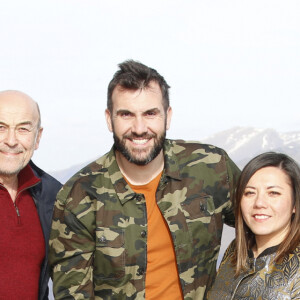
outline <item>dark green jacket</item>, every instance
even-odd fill
[[[53,270],[54,291],[56,299],[145,299],[145,279],[147,267],[147,226],[146,203],[143,195],[134,193],[123,178],[116,161],[114,150],[110,152],[81,170],[67,182],[58,195],[55,207],[50,244],[50,260]],[[156,194],[157,203],[169,227],[173,240],[182,290],[185,299],[203,299],[215,275],[217,257],[219,252],[223,223],[234,225],[232,206],[233,189],[239,174],[239,170],[222,149],[200,143],[166,140],[164,147],[165,167]]]

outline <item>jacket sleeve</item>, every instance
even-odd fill
[[[93,256],[95,248],[95,243],[93,231],[93,226],[94,222],[93,217],[94,213],[93,208],[93,203],[89,196],[87,196],[79,184],[75,185],[70,188],[67,183],[58,194],[54,209],[53,219],[49,245],[50,246],[49,255],[49,261],[51,268],[51,275],[53,282],[53,292],[56,299],[93,299],[94,295],[93,282]]]
[[[298,266],[296,268],[295,270],[296,274],[295,274],[293,282],[291,284],[291,299],[293,300],[300,299],[300,271],[299,264],[300,260],[299,257],[299,253],[295,255],[297,255],[297,259],[293,260],[298,263],[294,264]]]
[[[225,219],[225,223],[226,225],[234,227],[235,223],[234,213],[235,199],[235,191],[238,180],[241,172],[234,162],[229,158],[227,154],[225,154],[227,173],[227,178],[229,186],[229,192],[228,196],[230,205],[226,208],[224,212]]]

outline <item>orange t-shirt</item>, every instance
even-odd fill
[[[155,195],[161,175],[161,172],[159,175],[146,185],[132,185],[127,181],[131,188],[137,193],[144,194],[146,200],[147,212],[148,233],[147,234],[147,262],[145,295],[147,300],[153,299],[176,300],[182,300],[183,297],[178,274],[177,266],[172,238],[165,220],[160,211],[157,205]]]

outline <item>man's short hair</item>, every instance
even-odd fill
[[[112,112],[113,106],[112,100],[112,96],[114,89],[118,86],[126,90],[134,90],[143,89],[149,87],[151,82],[156,82],[160,87],[162,93],[163,99],[163,106],[165,111],[167,111],[169,104],[169,92],[168,90],[170,87],[162,76],[154,69],[150,68],[143,64],[139,62],[132,60],[128,60],[118,65],[120,69],[114,75],[108,86],[107,99],[107,107],[110,112]]]

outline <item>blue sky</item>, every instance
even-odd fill
[[[176,0],[154,0],[150,1],[134,0],[112,0],[108,1],[94,0],[31,0],[23,1],[11,0],[0,2],[0,90],[13,89],[24,91],[34,98],[40,105],[44,132],[40,146],[34,156],[35,162],[47,171],[59,170],[94,159],[108,151],[112,143],[112,138],[106,127],[104,115],[106,104],[106,88],[119,63],[127,59],[136,59],[158,70],[171,86],[171,103],[174,113],[168,137],[199,140],[212,134],[236,126],[250,126],[260,128],[273,128],[280,132],[300,131],[299,105],[300,93],[300,1],[256,0],[249,1],[199,0],[180,1]]]

